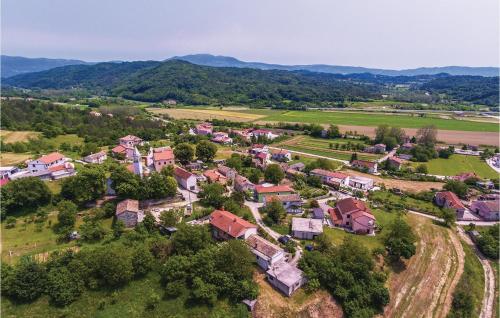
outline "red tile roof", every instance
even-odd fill
[[[294,192],[294,190],[288,186],[284,185],[280,185],[276,186],[265,187],[261,185],[254,186],[257,193],[268,193],[287,192]]]
[[[342,216],[338,210],[339,209],[334,208],[330,208],[329,210],[328,208],[328,212],[332,220],[335,224],[340,223],[342,223]]]
[[[266,198],[266,202],[271,202],[275,200],[282,202],[298,202],[298,201],[302,202],[302,200],[300,198],[299,194],[290,194],[286,195],[281,195],[267,196]]]
[[[1,187],[7,184],[7,182],[8,184],[10,180],[6,178],[2,178],[1,180],[0,178],[0,187]]]
[[[126,152],[126,150],[127,148],[121,145],[119,145],[115,147],[112,150],[112,152],[117,153],[122,153]]]
[[[440,199],[439,200],[443,199],[447,202],[450,207],[457,209],[465,209],[464,205],[462,203],[456,195],[456,194],[450,191],[442,191],[444,192],[440,192],[436,193],[436,198]]]
[[[362,166],[368,168],[374,168],[376,164],[377,163],[369,161],[361,160],[354,160],[352,163],[353,166]]]
[[[57,152],[53,152],[53,153],[48,154],[41,157],[38,160],[44,163],[45,164],[50,164],[56,161],[64,158],[65,157],[61,154]]]
[[[267,154],[263,152],[259,152],[255,157],[261,159],[267,159]]]
[[[142,139],[136,136],[132,135],[128,135],[119,139],[122,141],[131,141],[138,142],[142,141]]]
[[[371,213],[370,209],[367,207],[363,201],[358,200],[351,198],[347,198],[345,199],[339,200],[336,205],[336,209],[343,215],[349,213],[351,213],[357,211],[364,211],[370,213]]]
[[[227,178],[219,173],[215,170],[207,170],[202,174],[210,180],[210,182],[225,181],[227,180]]]
[[[253,228],[257,228],[257,226],[231,213],[227,211],[219,210],[214,210],[210,216],[210,224],[220,230],[224,232],[234,238],[241,236],[246,230]]]
[[[62,170],[66,170],[66,168],[64,164],[61,164],[63,165],[59,165],[50,167],[49,168],[48,170],[52,172],[60,171]]]
[[[397,157],[389,157],[388,160],[395,162],[399,164],[402,164],[403,162],[403,160]]]
[[[345,174],[340,172],[334,172],[322,169],[314,169],[310,172],[316,174],[330,177],[340,179],[345,179],[349,176]]]
[[[116,215],[118,215],[126,211],[136,213],[140,212],[139,211],[139,201],[137,200],[127,199],[123,201],[119,202],[116,208]]]
[[[192,176],[194,175],[188,171],[185,170],[179,167],[175,167],[174,171],[174,175],[179,177],[183,179],[187,179]]]
[[[173,160],[175,157],[172,149],[164,149],[164,150],[156,152],[155,150],[153,153],[153,159],[154,161],[165,160]]]
[[[250,235],[252,236],[248,237],[246,241],[249,246],[253,249],[261,253],[270,258],[283,251],[282,250],[282,249],[278,246],[272,243],[257,235]]]

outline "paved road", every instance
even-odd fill
[[[285,147],[279,147],[281,148],[273,147],[269,147],[269,149],[273,149],[278,150],[284,149],[292,153],[296,153],[302,155],[312,157],[327,159],[329,160],[341,162],[347,165],[349,164],[349,161],[337,159],[329,157],[318,155],[307,153],[286,149],[286,147],[284,144]]]
[[[245,201],[245,205],[247,205],[250,209],[252,214],[256,221],[258,226],[260,227],[268,234],[276,240],[282,235],[273,230],[263,223],[259,210],[258,209],[263,206],[263,203],[258,203],[251,201]],[[303,252],[299,242],[297,240],[293,240],[297,243],[296,252],[293,258],[288,262],[292,265],[296,265],[302,256]]]
[[[493,306],[495,299],[495,277],[490,263],[486,257],[480,252],[470,238],[461,227],[457,227],[458,233],[466,243],[473,248],[483,267],[485,275],[485,286],[482,306],[479,318],[491,318],[493,315]]]
[[[498,173],[500,173],[500,168],[497,167],[493,165],[493,162],[491,158],[489,159],[486,160],[486,161],[488,165]]]
[[[380,163],[386,160],[390,157],[394,156],[395,152],[396,154],[397,148],[392,149],[389,153],[382,157],[377,160],[378,163]]]

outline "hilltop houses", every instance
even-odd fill
[[[364,202],[353,198],[347,198],[338,201],[335,207],[328,210],[332,223],[336,226],[347,228],[358,234],[374,234],[376,220],[370,209],[366,205]]]
[[[212,233],[213,237],[220,240],[237,239],[242,239],[246,240],[252,235],[257,235],[257,226],[235,215],[230,212],[222,210],[214,210],[210,215],[210,224],[212,229]]]
[[[101,164],[107,159],[107,155],[105,151],[99,151],[101,152],[94,153],[84,157],[83,160],[85,162],[93,164]]]
[[[266,197],[271,196],[286,195],[294,193],[294,190],[288,186],[284,185],[270,186],[256,185],[255,188],[255,199],[259,202],[264,202],[266,201]]]
[[[135,200],[127,199],[118,203],[115,214],[116,214],[116,218],[124,223],[126,227],[134,227],[144,219],[144,213],[139,208],[139,201]]]
[[[179,185],[184,189],[197,192],[198,191],[197,180],[196,175],[195,175],[188,171],[184,169],[179,167],[175,167],[174,172],[174,177]]]
[[[377,162],[374,162],[362,160],[354,160],[351,162],[351,166],[353,167],[361,170],[365,170],[369,173],[374,174],[378,172],[378,166]]]

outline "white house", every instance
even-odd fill
[[[301,218],[293,217],[292,220],[292,236],[299,239],[313,239],[323,233],[323,221],[318,219],[306,218]]]
[[[349,186],[355,188],[363,190],[369,190],[373,188],[374,184],[374,183],[373,179],[358,176],[354,176],[350,178],[349,182]]]
[[[337,185],[348,186],[349,184],[349,176],[343,173],[339,172],[334,172],[322,169],[313,169],[310,173],[310,175],[320,177],[322,182],[326,184],[333,185]]]
[[[178,183],[181,187],[187,190],[194,191],[198,191],[197,180],[196,176],[188,171],[185,170],[179,167],[175,167],[174,172],[174,177]]]
[[[35,173],[47,170],[51,167],[52,167],[64,164],[66,162],[66,158],[61,154],[57,152],[55,152],[43,156],[35,160],[29,161],[28,164],[28,168],[31,173]]]
[[[267,270],[266,275],[269,283],[279,290],[287,296],[291,296],[295,291],[307,282],[307,280],[304,274],[301,270],[296,267],[285,261],[281,261],[273,265]]]
[[[105,151],[101,151],[93,154],[91,154],[83,158],[83,161],[88,162],[86,163],[101,164],[107,159],[107,155]]]

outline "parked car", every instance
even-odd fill
[[[278,241],[283,244],[286,244],[290,241],[291,237],[290,235],[285,235],[280,237],[279,236]]]

